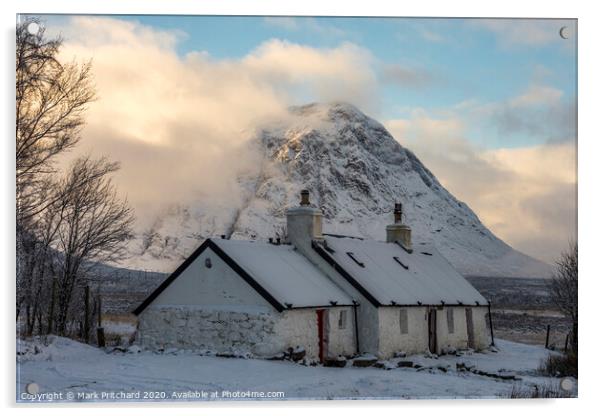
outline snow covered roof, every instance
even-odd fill
[[[330,235],[325,237],[325,245],[316,245],[315,249],[324,257],[328,257],[335,262],[338,270],[350,280],[354,280],[353,284],[373,303],[380,305],[442,305],[440,304],[487,305],[487,301],[434,247],[426,244],[418,244],[411,253],[396,244]]]
[[[318,268],[311,263],[291,245],[280,244],[278,245],[254,241],[248,241],[219,239],[212,241],[250,275],[254,280],[284,306],[292,305],[292,308],[318,306],[329,306],[336,302],[337,305],[353,305],[352,299],[323,274]]]
[[[134,314],[138,315],[189,266],[205,249],[211,249],[230,267],[245,281],[279,311],[290,309],[310,307],[353,306],[353,300],[330,280],[291,245],[271,244],[254,241],[248,241],[217,239],[208,239],[189,257],[139,306],[135,309]]]

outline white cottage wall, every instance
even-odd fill
[[[275,333],[279,336],[274,341],[279,345],[280,351],[285,351],[289,348],[294,348],[298,346],[305,348],[307,357],[313,359],[318,359],[319,355],[318,344],[318,335],[316,311],[313,309],[296,309],[283,311],[280,318],[277,322],[275,328]]]
[[[488,347],[491,343],[491,336],[487,321],[488,321],[488,308],[481,306],[479,307],[473,307],[473,323],[474,327],[475,347],[477,349],[483,349]]]
[[[468,335],[465,308],[460,306],[461,307],[445,307],[441,310],[437,310],[437,344],[439,352],[444,351],[449,348],[458,349],[464,349],[468,348]],[[453,311],[453,332],[451,332],[448,323],[448,310]]]
[[[454,306],[452,307],[445,307],[441,310],[437,310],[437,342],[439,352],[444,351],[445,348],[464,349],[468,348],[468,330],[466,316],[466,309],[471,308],[473,317],[473,329],[475,344],[475,349],[480,349],[485,348],[491,343],[488,336],[486,319],[487,307],[463,306]],[[447,317],[448,309],[453,310],[454,320],[454,331],[450,334]]]
[[[355,327],[353,308],[349,307],[335,307],[327,309],[328,323],[328,348],[326,352],[326,357],[336,357],[339,355],[348,356],[352,355],[356,352]],[[343,329],[339,327],[339,323],[340,313],[344,311],[346,315]]]
[[[169,305],[194,305],[205,306],[210,305],[214,306],[233,305],[263,306],[273,309],[273,307],[219,257],[209,247],[191,263],[150,305],[156,306]],[[205,263],[208,258],[212,266],[208,268]]]
[[[357,314],[359,337],[359,351],[362,353],[371,353],[375,354],[378,350],[378,340],[379,336],[378,323],[378,309],[375,307],[366,299],[312,248],[311,249],[311,240],[309,244],[294,245],[309,261],[317,267],[334,283],[352,298],[360,302],[357,308]],[[350,318],[354,319],[353,314]]]
[[[389,358],[393,356],[395,352],[403,351],[409,354],[417,353],[421,353],[428,349],[428,323],[426,317],[427,308],[423,307],[383,307],[378,309],[379,321],[379,340],[378,357],[384,359]],[[407,311],[407,334],[402,334],[400,323],[400,312],[403,308]]]
[[[308,260],[322,271],[333,282],[346,293],[354,299],[361,302],[357,308],[359,335],[359,346],[360,352],[376,353],[378,349],[378,310],[366,299],[312,248],[312,241],[319,241],[323,239],[322,228],[322,212],[318,209],[304,206],[287,210],[287,241],[295,246]]]
[[[221,351],[234,350],[240,352],[248,352],[260,356],[269,356],[300,345],[305,349],[309,358],[318,359],[318,334],[316,310],[312,308],[287,310],[279,313],[260,295],[220,258],[208,248],[186,268],[139,316],[138,342],[150,349],[168,348],[207,349]],[[336,307],[329,319],[335,320],[339,309],[346,309],[348,318],[346,329],[340,330],[336,322],[329,322],[330,331],[327,335],[331,344],[330,349],[333,354],[352,354],[355,350],[352,320],[353,314],[351,307]],[[212,267],[205,266],[208,258]]]

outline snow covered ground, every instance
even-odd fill
[[[17,398],[18,402],[79,401],[238,400],[243,399],[291,400],[322,399],[375,399],[494,398],[507,396],[514,386],[530,387],[534,385],[558,386],[560,380],[537,375],[535,371],[540,362],[549,352],[543,348],[498,340],[498,352],[477,353],[429,358],[420,355],[394,359],[384,364],[392,369],[353,367],[349,361],[345,368],[313,367],[286,361],[273,361],[258,359],[224,358],[183,351],[160,353],[139,350],[134,346],[127,352],[108,352],[63,338],[50,337],[45,344],[39,341],[20,341],[17,347]],[[486,372],[515,376],[522,380],[504,380],[455,369],[458,362]],[[396,367],[400,359],[422,365],[421,369]],[[28,395],[26,391],[35,392],[37,386],[38,394]]]

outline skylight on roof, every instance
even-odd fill
[[[393,259],[400,265],[405,269],[408,270],[409,268],[409,266],[403,263],[398,257],[394,256]]]
[[[365,267],[364,263],[359,261],[354,255],[352,252],[347,252],[346,254],[358,265],[363,268]]]

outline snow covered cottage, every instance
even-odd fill
[[[309,191],[301,191],[301,206],[287,210],[287,239],[284,243],[217,239],[208,239],[133,312],[139,317],[138,342],[151,348],[168,347],[247,351],[260,356],[268,356],[299,346],[305,349],[308,357],[323,360],[327,358],[358,353],[370,353],[386,359],[399,351],[440,353],[446,349],[471,348],[478,349],[490,345],[486,322],[489,303],[451,265],[434,247],[424,244],[412,246],[411,229],[402,223],[401,203],[395,205],[393,224],[386,227],[386,242],[322,233],[322,211],[309,205]]]

